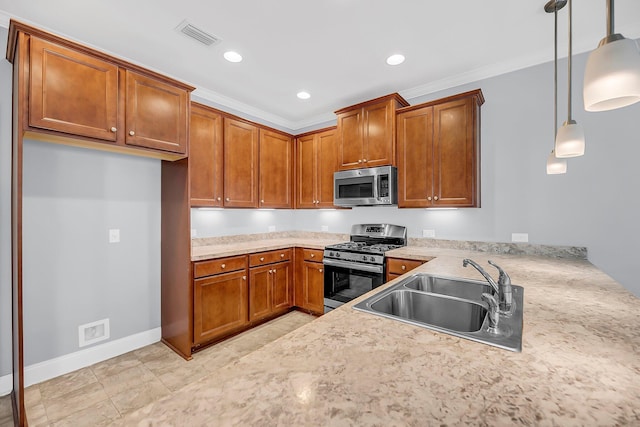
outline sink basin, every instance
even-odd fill
[[[426,293],[414,292],[407,290],[396,290],[381,297],[371,304],[371,310],[377,312],[386,314],[417,322],[424,323],[460,332],[473,332],[481,329],[487,310],[482,304],[460,299]]]
[[[488,307],[481,299],[482,292],[491,293],[493,289],[484,282],[459,278],[454,278],[418,273],[404,279],[394,285],[376,293],[353,306],[354,309],[406,323],[516,352],[521,351],[523,312],[523,298],[524,288],[512,284],[514,307],[510,314],[500,314],[498,324],[498,333],[489,330]]]
[[[405,288],[426,292],[446,295],[476,301],[481,301],[481,297],[482,293],[492,293],[492,287],[485,282],[462,279],[451,278],[425,274],[417,274],[410,277],[404,284]]]

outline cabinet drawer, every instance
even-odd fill
[[[387,274],[397,274],[401,275],[422,265],[424,261],[413,260],[403,259],[387,258]]]
[[[269,264],[277,262],[290,260],[292,257],[292,249],[283,249],[281,250],[277,250],[265,252],[255,253],[257,254],[251,254],[249,262],[251,267]]]
[[[247,257],[243,255],[242,256],[232,257],[196,262],[194,265],[194,278],[202,277],[245,269],[247,265]]]
[[[304,261],[318,262],[322,262],[323,258],[323,250],[313,249],[308,249],[304,248],[302,249],[303,253],[303,257]]]

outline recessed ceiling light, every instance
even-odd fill
[[[301,91],[297,93],[297,97],[304,100],[308,99],[312,96],[307,92],[305,91]]]
[[[228,51],[224,53],[224,58],[230,62],[237,63],[237,62],[241,62],[243,58],[242,57],[241,55],[234,51]]]
[[[400,54],[395,54],[390,56],[389,56],[386,61],[388,65],[398,65],[404,62],[405,58],[404,55]]]

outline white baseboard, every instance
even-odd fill
[[[160,341],[161,337],[161,327],[150,330],[98,345],[72,353],[25,367],[24,377],[25,387],[45,381],[131,351]],[[8,394],[13,390],[12,374],[0,377],[0,396]]]
[[[13,378],[12,374],[7,374],[9,375],[1,376],[0,379],[0,396],[4,396],[10,393],[13,389]]]

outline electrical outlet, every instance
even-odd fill
[[[109,319],[108,318],[78,326],[79,342],[79,347],[83,347],[98,342],[108,339],[110,336]]]
[[[274,232],[276,231],[276,227],[275,225],[271,225],[269,226],[268,227],[268,232]]]
[[[529,241],[528,237],[528,233],[512,233],[512,242],[527,242]]]
[[[435,238],[435,230],[433,229],[423,229],[422,232],[422,236],[426,238]]]
[[[322,225],[321,227],[321,231],[323,232],[327,232],[329,231],[329,227],[326,225]]]
[[[109,229],[109,243],[116,243],[120,242],[120,230],[118,229]]]

